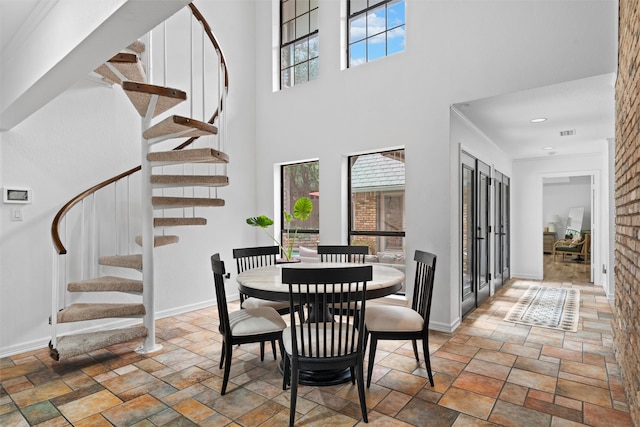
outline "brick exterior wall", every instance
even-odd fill
[[[621,367],[624,385],[632,417],[636,425],[640,425],[640,52],[640,2],[636,0],[619,0],[619,66],[616,87],[616,116],[615,189],[616,221],[615,243],[615,314],[613,323],[614,345],[617,359]]]

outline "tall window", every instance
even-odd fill
[[[282,232],[281,241],[284,247],[288,246],[287,235],[293,237],[297,229],[297,236],[294,241],[294,252],[299,253],[299,246],[316,249],[319,241],[319,161],[306,162],[281,166],[282,190],[281,199],[282,203],[281,210],[293,214],[295,201],[302,197],[306,197],[310,199],[313,205],[311,215],[304,221],[295,218],[289,223],[282,217],[281,228]]]
[[[349,67],[355,66],[387,56],[405,50],[405,0],[348,0],[348,30],[349,35],[348,48]]]
[[[281,32],[281,88],[289,87],[318,78],[319,73],[318,0],[281,0],[281,12],[280,16]]]
[[[354,156],[349,157],[349,241],[351,245],[365,245],[369,247],[370,261],[384,263],[403,270],[405,265],[405,164],[404,149],[390,151]]]

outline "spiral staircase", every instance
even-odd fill
[[[224,142],[221,130],[224,126],[224,108],[228,84],[224,56],[206,20],[194,5],[187,6],[193,19],[199,23],[204,40],[208,41],[219,74],[213,112],[208,121],[170,113],[181,103],[187,100],[187,93],[177,88],[149,83],[145,65],[142,60],[146,46],[137,40],[94,70],[107,83],[121,88],[141,118],[141,165],[89,188],[66,203],[56,215],[52,225],[54,251],[53,272],[50,356],[57,361],[116,344],[137,340],[144,341],[137,351],[145,354],[162,348],[155,341],[154,261],[157,248],[178,243],[180,238],[172,232],[177,227],[206,225],[206,218],[197,215],[196,210],[224,206],[224,200],[217,197],[217,188],[230,184],[226,175],[227,155],[218,149]],[[99,192],[112,191],[115,195],[125,185],[128,199],[123,202],[115,199],[110,203],[115,215],[104,215],[95,207],[86,215],[88,201],[96,199]],[[120,235],[123,228],[137,228],[134,234],[125,233],[125,239],[136,243],[115,244],[113,253],[103,249],[104,243],[94,235],[107,233],[101,223],[113,224],[112,235]],[[80,234],[73,244],[63,242],[64,236]],[[80,210],[77,221],[67,220],[73,210]],[[130,184],[133,176],[139,176],[139,190]],[[194,164],[205,165],[205,173],[195,172]],[[179,146],[166,150],[167,143],[180,140]],[[73,272],[79,270],[80,280],[72,280]],[[193,196],[204,188],[206,195]],[[72,252],[76,254],[72,262],[68,257]],[[125,322],[125,327],[112,327]]]

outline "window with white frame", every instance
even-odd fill
[[[283,247],[287,248],[290,243],[288,239],[292,239],[294,253],[299,253],[300,246],[316,250],[319,239],[319,161],[309,161],[309,162],[281,165],[281,212],[287,212],[293,216],[295,202],[302,197],[310,198],[313,206],[310,216],[304,222],[294,217],[290,223],[286,221],[285,215],[282,215],[281,224],[281,240]]]
[[[348,0],[348,66],[352,67],[403,51],[405,47],[405,0]]]
[[[281,88],[286,88],[318,78],[319,72],[319,40],[318,7],[319,0],[280,0],[280,7],[280,84]]]

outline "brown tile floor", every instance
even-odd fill
[[[513,281],[465,319],[454,334],[431,332],[430,346],[432,366],[435,373],[435,387],[429,386],[423,362],[419,365],[414,361],[410,343],[388,341],[379,343],[371,388],[366,391],[370,426],[580,426],[631,426],[618,366],[613,355],[610,325],[611,308],[601,288],[588,284],[545,282],[549,286],[575,287],[581,290],[580,324],[577,334],[507,323],[502,320],[510,307],[532,282]],[[234,349],[230,389],[224,397],[219,395],[222,371],[218,369],[220,350],[216,308],[209,308],[157,321],[157,332],[164,349],[154,354],[140,355],[131,351],[135,344],[119,345],[61,362],[53,362],[45,349],[0,359],[0,425],[95,426],[225,426],[280,426],[287,424],[290,392],[281,390],[281,378],[275,360],[260,362],[258,345],[244,345]],[[355,387],[349,384],[318,388],[301,385],[299,392],[297,426],[349,426],[362,424]]]

